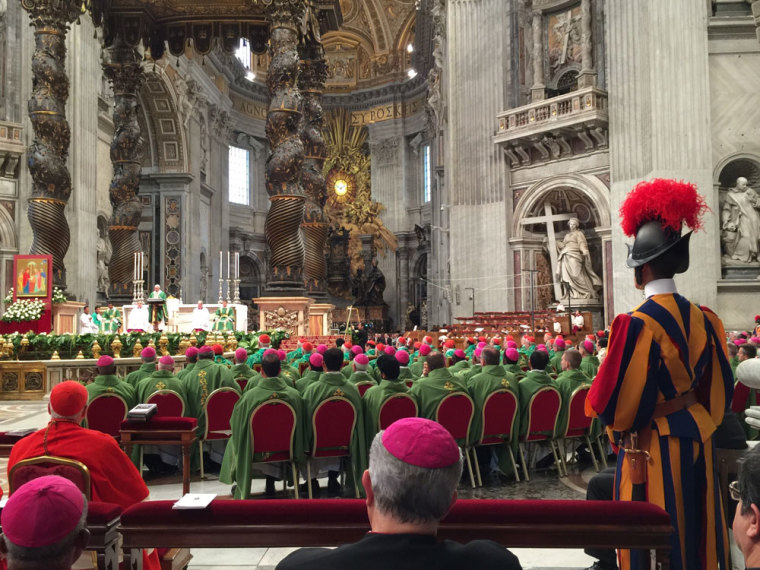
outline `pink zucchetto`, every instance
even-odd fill
[[[447,429],[436,422],[422,418],[403,418],[390,425],[382,434],[382,443],[386,450],[397,459],[405,463],[419,467],[430,469],[438,469],[448,467],[460,461],[460,451],[456,442]]]
[[[214,353],[214,351],[211,346],[205,345],[199,349],[199,354],[203,354]]]
[[[408,366],[410,358],[409,354],[405,350],[400,350],[395,352],[395,357],[398,362],[400,366]]]
[[[49,475],[36,478],[19,487],[9,499],[2,511],[1,519],[3,534],[14,545],[24,548],[39,548],[57,543],[74,531],[81,519],[85,505],[84,495],[73,482],[58,476]]]
[[[327,346],[323,344],[319,344],[316,349],[318,353],[324,355],[324,354],[327,350]]]
[[[237,348],[234,354],[236,362],[242,363],[240,362],[245,362],[248,356],[247,350],[244,348]]]
[[[174,359],[169,355],[164,355],[166,356],[162,356],[159,360],[159,364],[164,365],[174,365]]]
[[[546,352],[547,350],[546,345],[544,344],[539,344],[538,346],[537,344],[536,350],[542,351]]]
[[[587,353],[593,354],[594,350],[595,350],[595,346],[593,342],[589,340],[585,340],[583,343],[583,346]]]
[[[384,348],[384,353],[390,356],[396,355],[395,354],[395,349],[391,346],[389,345]]]
[[[519,352],[514,348],[509,348],[505,351],[505,355],[507,359],[513,362],[517,362],[519,359]]]
[[[454,356],[457,358],[465,359],[466,357],[466,353],[461,349],[456,349],[454,353]]]
[[[517,349],[517,344],[516,342],[512,340],[513,341],[507,341],[507,348],[512,348]]]
[[[277,356],[278,354],[276,349],[269,348],[265,350],[262,356],[266,356],[272,354],[276,355]]]
[[[315,367],[322,367],[323,365],[323,357],[320,353],[315,353],[310,356],[309,361],[310,366]]]
[[[350,350],[353,355],[355,356],[363,353],[364,352],[361,346],[359,345],[353,345]]]
[[[368,365],[369,363],[369,358],[364,354],[359,354],[354,358],[354,362],[355,362],[360,365]]]
[[[482,353],[482,348],[478,348],[474,351],[474,356],[479,359]]]
[[[430,354],[432,350],[431,346],[427,344],[422,344],[419,350],[419,354],[422,356],[426,356]]]
[[[482,341],[478,343],[477,348],[479,348],[481,349],[486,347],[487,345],[487,343]]]
[[[96,366],[99,368],[103,368],[108,367],[114,364],[114,359],[111,357],[107,355],[102,355],[98,360]]]
[[[279,361],[283,361],[287,359],[287,354],[284,350],[280,349],[278,351],[277,349],[278,358],[281,360]]]
[[[199,352],[199,350],[195,347],[191,346],[190,348],[189,346],[185,352],[185,356],[189,358],[190,357],[197,356]]]
[[[555,348],[560,349],[560,350],[564,349],[566,345],[565,341],[561,338],[557,338],[555,341]]]
[[[140,354],[141,358],[146,359],[150,359],[155,358],[156,354],[156,352],[154,348],[149,346],[142,350]]]

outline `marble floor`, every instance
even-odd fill
[[[475,489],[464,483],[460,485],[459,496],[463,498],[535,498],[583,500],[587,482],[595,472],[592,467],[580,468],[574,467],[567,478],[558,478],[555,471],[549,470],[537,473],[530,482],[515,482],[484,481],[484,487]],[[255,548],[251,549],[193,549],[193,558],[189,569],[205,570],[240,569],[273,570],[278,561],[294,549],[280,548]],[[554,569],[579,569],[588,567],[595,561],[580,550],[556,549],[513,549],[525,570]],[[0,407],[0,428],[4,431],[44,426],[48,419],[47,402],[4,402]],[[181,495],[181,478],[179,474],[157,477],[151,477],[146,470],[146,481],[149,487],[152,499],[179,499]],[[220,497],[230,497],[230,487],[219,482],[216,475],[208,474],[206,480],[201,480],[198,473],[191,478],[191,491],[202,493],[215,493]],[[6,468],[7,460],[0,458],[0,485],[7,496],[8,490]],[[252,488],[254,498],[264,496],[264,479],[255,479]]]

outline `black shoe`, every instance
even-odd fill
[[[320,487],[319,483],[317,479],[312,479],[311,485],[312,487],[312,493],[314,497],[319,496],[320,492]],[[308,498],[308,487],[307,483],[304,483],[299,486],[299,496],[302,498]]]
[[[276,491],[275,484],[276,481],[275,477],[270,476],[266,475],[265,491],[265,495],[269,497],[276,495]]]
[[[536,469],[545,469],[555,465],[555,461],[553,455],[549,454],[540,460],[536,462]]]
[[[341,496],[343,491],[342,487],[337,479],[329,479],[327,488],[328,496]]]

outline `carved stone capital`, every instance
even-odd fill
[[[231,132],[232,122],[229,112],[213,104],[209,109],[209,119],[213,127],[214,133],[222,140],[228,140]]]
[[[74,0],[22,0],[22,6],[29,14],[31,24],[36,28],[50,28],[66,32],[69,25],[78,19],[81,15],[81,3]]]
[[[271,23],[272,28],[284,27],[291,28],[295,30],[305,11],[306,7],[304,0],[262,0]]]

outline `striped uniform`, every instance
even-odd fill
[[[698,307],[676,293],[652,295],[631,313],[618,315],[612,324],[608,352],[591,388],[586,405],[588,415],[599,415],[615,445],[626,432],[639,432],[638,447],[652,455],[647,467],[647,483],[633,487],[624,451],[619,452],[615,484],[615,500],[644,500],[660,506],[669,512],[675,532],[672,539],[672,570],[727,569],[728,544],[726,522],[719,491],[712,436],[732,398],[733,380],[726,352],[724,328],[719,318],[708,309]],[[690,391],[696,391],[698,403],[664,417],[654,418],[656,405]],[[621,569],[638,568],[641,561],[637,552],[621,551]]]

